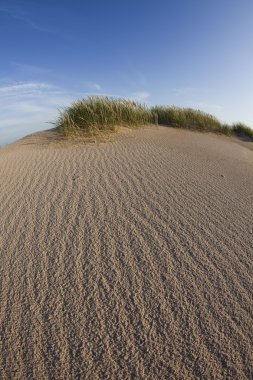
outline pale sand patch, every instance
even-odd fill
[[[253,375],[252,349],[253,333],[252,321],[253,255],[252,223],[253,217],[253,152],[225,137],[160,127],[156,129],[136,130],[119,136],[111,142],[89,146],[76,146],[41,143],[37,136],[35,142],[25,140],[0,150],[0,224],[1,350],[0,379],[130,379],[250,379]]]

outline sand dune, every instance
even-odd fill
[[[108,143],[91,146],[72,146],[68,144],[40,144],[40,136],[36,135],[0,150],[0,227],[1,297],[0,301],[1,348],[0,379],[100,379],[149,379],[253,379],[253,327],[252,323],[253,309],[252,299],[253,279],[253,152],[225,137],[160,127],[129,132]]]

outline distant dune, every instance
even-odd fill
[[[0,150],[0,275],[1,297],[0,302],[1,348],[0,379],[114,380],[211,379],[253,379],[253,305],[252,301],[253,277],[253,152],[228,137],[160,127],[126,132],[109,143],[82,146],[57,142],[50,144],[50,134],[37,134]]]

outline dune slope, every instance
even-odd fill
[[[252,322],[253,256],[252,222],[253,218],[253,152],[225,137],[160,127],[129,132],[108,143],[93,146],[49,145],[39,144],[38,139],[28,139],[0,150],[0,273],[1,307],[0,318],[1,346],[0,379],[130,379],[249,379],[253,377],[253,326]]]

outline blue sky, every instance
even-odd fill
[[[0,146],[33,131],[49,128],[48,122],[56,119],[59,108],[69,105],[75,99],[84,97],[90,94],[97,94],[132,98],[148,104],[165,104],[197,108],[213,114],[223,121],[228,122],[241,121],[253,126],[253,0],[247,0],[137,0],[133,1],[99,0],[88,1],[74,0],[32,0],[0,0],[0,40],[1,44],[0,75]]]

